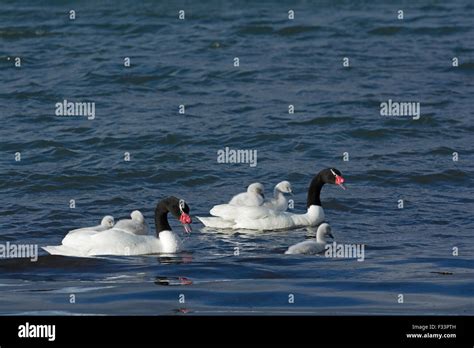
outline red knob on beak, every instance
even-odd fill
[[[192,223],[192,221],[191,217],[187,214],[183,212],[180,217],[180,222],[183,224],[188,224]]]
[[[190,233],[192,231],[191,226],[188,225],[191,223],[192,223],[192,221],[191,217],[187,214],[183,212],[182,212],[179,220],[183,225],[184,229],[186,233]]]
[[[345,180],[344,179],[342,176],[336,175],[335,182],[335,184],[339,186],[344,189],[346,189],[344,185],[343,184]]]

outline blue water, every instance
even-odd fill
[[[349,190],[326,185],[322,193],[323,206],[337,242],[365,244],[365,260],[283,255],[287,247],[306,238],[306,229],[252,234],[205,230],[195,218],[193,233],[185,239],[185,251],[175,256],[71,258],[41,254],[37,262],[21,259],[0,259],[0,314],[321,314],[473,314],[474,199],[472,195],[474,162],[472,98],[474,94],[474,5],[469,1],[366,2],[332,1],[250,2],[122,1],[36,2],[0,3],[0,203],[0,242],[54,245],[72,228],[94,225],[107,213],[120,218],[139,208],[151,224],[156,203],[170,194],[188,201],[192,215],[206,215],[214,204],[225,202],[252,182],[264,182],[268,195],[276,183],[285,179],[293,183],[296,213],[304,211],[308,183],[319,170],[332,165],[342,171]],[[421,102],[421,119],[380,117],[380,103],[389,100]],[[55,116],[55,104],[64,100],[96,102],[96,118]],[[258,165],[217,163],[217,151],[226,147],[258,150]],[[123,67],[123,57],[131,57],[131,68]],[[184,21],[176,19],[181,8],[187,13]],[[350,58],[350,68],[342,67],[342,57]],[[193,284],[183,285],[177,277],[187,277]],[[288,20],[288,9],[295,9],[295,20]],[[68,11],[74,8],[77,18],[69,21]],[[397,20],[397,10],[404,9],[404,20]],[[21,57],[21,67],[14,67],[14,57]],[[452,57],[459,57],[459,67],[452,67]],[[187,106],[184,116],[177,111],[180,104]],[[288,104],[295,105],[295,114],[288,114]],[[234,57],[240,57],[240,67],[233,67]],[[76,209],[69,209],[70,199],[76,200]],[[130,152],[131,162],[124,161],[124,152]],[[21,162],[15,162],[15,152],[21,152]],[[398,209],[398,199],[404,199],[404,209]],[[343,152],[349,152],[349,161],[343,161]],[[404,294],[404,303],[398,303],[398,294]],[[453,161],[453,152],[459,153],[459,161]],[[180,294],[185,295],[185,303],[178,302]],[[175,220],[171,225],[181,231]]]

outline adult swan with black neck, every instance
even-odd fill
[[[344,189],[344,179],[340,171],[335,168],[328,168],[319,172],[312,180],[308,190],[307,203],[307,212],[303,214],[297,214],[275,210],[264,206],[244,207],[238,207],[227,204],[216,205],[210,211],[211,217],[197,217],[206,227],[215,228],[250,229],[253,230],[274,230],[287,229],[310,226],[316,226],[323,222],[325,218],[324,212],[321,205],[320,194],[322,187],[326,184],[334,184],[339,186]]]
[[[139,255],[161,253],[175,253],[181,250],[182,242],[178,235],[172,231],[168,221],[168,213],[170,213],[182,223],[186,233],[192,232],[189,225],[192,221],[189,215],[189,207],[184,200],[171,196],[159,202],[156,207],[155,212],[155,216],[156,236],[144,235],[138,235],[126,230],[117,228],[113,228],[103,231],[80,231],[76,232],[72,235],[66,235],[60,246],[47,246],[42,248],[49,253],[55,255],[86,257],[100,255]]]

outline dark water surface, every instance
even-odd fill
[[[473,314],[474,199],[473,194],[474,153],[473,138],[474,52],[473,5],[470,1],[360,2],[339,1],[255,2],[120,1],[38,2],[0,3],[0,203],[0,242],[58,245],[69,229],[96,224],[106,214],[125,218],[133,209],[140,209],[151,225],[156,202],[171,194],[187,199],[193,215],[206,215],[213,205],[224,202],[256,180],[265,184],[268,195],[277,181],[290,180],[295,192],[295,211],[304,212],[307,186],[315,172],[332,165],[345,175],[348,191],[326,186],[322,193],[323,206],[337,242],[365,244],[365,261],[282,255],[288,246],[306,238],[307,230],[247,234],[204,230],[195,218],[194,231],[185,241],[185,251],[176,256],[104,257],[86,259],[51,256],[42,251],[37,263],[22,259],[0,260],[0,314],[168,314],[188,312],[198,314],[284,313],[292,314]],[[389,100],[421,102],[421,119],[380,117],[380,103]],[[96,102],[96,118],[55,116],[55,104],[64,100]],[[216,163],[217,151],[226,147],[258,150],[258,165]],[[342,57],[349,57],[351,68],[342,68]],[[179,9],[187,11],[184,22],[177,19]],[[131,68],[123,67],[123,57],[131,57]],[[69,21],[68,10],[75,9],[77,18]],[[295,20],[288,20],[288,9],[295,9]],[[14,57],[21,57],[21,68],[14,68]],[[405,20],[396,19],[399,8],[404,10]],[[186,105],[186,114],[178,114],[178,105]],[[459,67],[452,67],[452,57],[459,57]],[[193,282],[186,286],[177,277],[185,277]],[[234,56],[240,58],[240,68],[233,67]],[[288,104],[295,106],[295,114],[288,114]],[[131,153],[131,162],[124,161],[124,152]],[[76,209],[69,209],[69,200],[76,200]],[[21,162],[15,162],[15,152],[21,152]],[[404,199],[404,209],[398,209],[398,199]],[[343,152],[349,152],[350,161],[342,160]],[[76,295],[76,304],[70,304],[70,294]],[[178,303],[180,293],[185,295],[185,303]],[[288,303],[289,293],[294,295],[295,303]],[[404,294],[404,303],[398,303],[398,294]],[[459,161],[453,161],[453,152],[459,153]],[[460,254],[453,257],[453,246]]]

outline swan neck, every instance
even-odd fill
[[[157,206],[155,210],[155,223],[156,233],[157,237],[159,237],[159,233],[166,230],[171,231],[171,228],[168,221],[168,214],[169,210],[163,202],[160,202]]]
[[[322,233],[318,232],[316,238],[317,242],[320,243],[326,243],[326,241]]]
[[[308,192],[307,201],[307,208],[308,208],[312,205],[314,205],[321,206],[320,195],[321,190],[325,183],[322,179],[320,175],[320,174],[316,175],[311,182]]]

